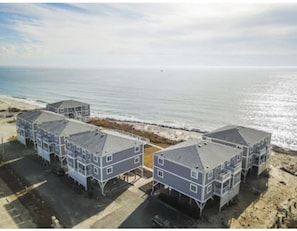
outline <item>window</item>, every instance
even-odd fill
[[[211,180],[213,176],[213,172],[212,171],[208,173],[208,180]]]
[[[140,147],[135,147],[134,151],[136,152],[134,153],[138,153],[140,151]]]
[[[108,167],[106,170],[106,174],[111,174],[113,172],[113,168],[112,167]]]
[[[241,157],[240,159],[240,155],[237,155],[237,161],[240,161]]]
[[[78,147],[76,149],[79,153],[81,149]]]
[[[207,186],[207,193],[210,193],[212,190],[212,185],[211,184]]]
[[[190,191],[194,193],[197,193],[197,185],[191,184],[190,185]]]
[[[247,163],[251,164],[252,162],[252,158],[249,158],[249,162]]]
[[[67,147],[70,148],[70,143],[67,142]]]
[[[140,157],[138,156],[134,158],[134,164],[138,164],[140,161]]]
[[[94,173],[97,174],[98,174],[98,168],[96,167],[94,167]]]
[[[106,156],[106,162],[111,162],[112,160],[112,155],[108,155],[110,156]]]
[[[97,163],[98,163],[98,158],[95,154],[93,157],[93,161]]]
[[[191,177],[195,179],[199,178],[198,177],[198,172],[197,171],[192,169],[191,172]]]
[[[163,171],[159,170],[157,172],[158,177],[163,178]]]
[[[160,157],[158,157],[158,164],[162,166],[164,165],[164,159]]]

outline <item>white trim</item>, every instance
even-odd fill
[[[197,173],[196,169],[191,169],[191,178],[196,179],[198,179],[198,171]]]
[[[160,178],[164,178],[164,171],[160,170],[157,170],[157,176]]]
[[[113,158],[113,156],[111,155],[107,155],[106,158],[106,163],[112,162]]]
[[[213,171],[211,171],[207,173],[208,177],[208,180],[211,180],[213,177]]]
[[[109,167],[107,167],[106,170],[106,175],[109,175],[113,173],[113,167],[111,166]]]
[[[98,172],[98,167],[93,166],[94,172],[94,173],[98,175],[99,171]]]
[[[208,195],[211,191],[212,193],[212,184],[209,184],[207,187],[207,193]]]
[[[158,156],[158,165],[163,166],[164,166],[164,157],[162,157]]]
[[[190,183],[190,191],[194,193],[197,193],[197,189],[198,189],[197,185]],[[193,191],[192,189],[193,186]]]
[[[176,174],[171,172],[159,167],[154,166],[154,168],[158,169],[157,170],[159,169],[170,174],[174,176],[182,179],[191,183],[195,184],[199,186],[203,187],[205,186],[197,182],[193,181],[192,180]]]
[[[192,168],[188,166],[183,164],[176,161],[170,160],[166,158],[165,158],[167,162],[170,162],[183,167],[187,169],[191,170]],[[196,169],[197,172],[203,174],[204,174],[204,172],[198,169]]]
[[[135,158],[137,156],[142,156],[142,153],[139,153],[141,154],[131,156],[131,157],[118,161],[119,162],[114,162],[111,164],[103,166],[104,167],[113,166],[119,163],[124,162],[131,159]]]
[[[139,146],[135,146],[134,149],[134,153],[138,153],[140,151],[140,147]]]
[[[98,163],[98,157],[95,153],[93,156],[93,161],[96,163]]]
[[[137,156],[135,157],[134,158],[134,164],[138,164],[140,162],[140,158],[141,157]]]

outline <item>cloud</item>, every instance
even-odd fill
[[[160,65],[185,65],[189,64],[220,65],[226,65],[251,63],[255,65],[265,63],[268,56],[274,55],[279,57],[271,59],[272,65],[276,65],[285,56],[290,65],[297,61],[295,40],[297,33],[297,5],[272,4],[149,4],[93,4],[1,4],[0,11],[0,39],[1,55],[5,54],[6,58],[0,58],[1,63],[8,65],[15,63],[22,63],[26,65],[47,65],[51,66],[64,65],[74,66],[81,65],[87,66]],[[258,56],[249,61],[251,56]]]

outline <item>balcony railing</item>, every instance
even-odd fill
[[[258,152],[254,153],[259,156],[265,155],[267,150],[265,146],[264,148],[262,148],[256,151]]]
[[[223,170],[219,173],[216,175],[216,180],[220,182],[223,182],[231,178],[231,172],[229,170],[225,169]]]
[[[85,176],[89,176],[93,174],[92,173],[91,169],[87,169],[86,172],[84,169],[78,168],[77,167],[77,171],[81,174]]]
[[[77,154],[73,152],[67,150],[66,153],[67,155],[72,157],[75,158],[77,157]]]
[[[222,188],[220,187],[214,187],[214,193],[218,195],[219,196],[221,196],[228,192],[230,189],[230,187],[228,186],[226,186]]]
[[[233,175],[237,173],[242,170],[241,162],[236,165],[235,166],[231,164],[231,165],[227,167],[231,172],[232,175],[233,173]]]
[[[77,161],[81,162],[83,164],[89,164],[91,162],[90,159],[86,159],[79,156],[77,156]]]

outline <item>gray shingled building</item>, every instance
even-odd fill
[[[268,166],[268,162],[270,154],[271,133],[266,132],[251,128],[240,126],[230,125],[215,130],[204,135],[203,138],[204,140],[208,140],[228,146],[233,147],[240,147],[243,149],[242,168],[242,173],[245,181],[246,176],[249,170],[254,166],[257,170],[257,175],[261,174]]]
[[[104,187],[109,180],[123,174],[139,168],[142,170],[143,164],[143,152],[144,150],[143,143],[125,136],[110,134],[98,130],[96,131],[90,131],[72,135],[67,139],[66,146],[67,159],[68,175],[87,189],[88,187],[88,180],[89,178],[97,181],[101,189],[103,196],[104,194]]]
[[[32,110],[34,111],[30,111],[18,114],[16,123],[17,135],[18,141],[25,145],[26,145],[31,141],[33,142],[35,149],[37,142],[36,137],[37,127],[38,125],[44,122],[51,121],[60,120],[64,118],[64,116],[48,111],[42,110],[41,110]]]
[[[157,152],[154,155],[154,171],[153,178],[154,182],[152,192],[153,194],[156,187],[158,185],[168,186],[169,191],[174,190],[191,198],[194,200],[200,209],[200,216],[207,201],[214,196],[220,197],[220,209],[238,193],[241,180],[241,166],[242,150],[241,148],[231,147],[216,143],[194,139],[195,140],[189,140]]]
[[[85,131],[89,131],[96,130],[98,127],[88,124],[76,120],[66,119],[53,121],[45,122],[39,125],[37,129],[37,145],[38,155],[42,157],[42,158],[50,163],[51,161],[51,155],[56,156],[60,161],[61,167],[67,164],[65,162],[66,156],[65,139],[69,136],[73,134],[80,133]]]
[[[86,103],[81,102],[74,100],[62,100],[64,101],[54,102],[56,103],[47,104],[46,109],[50,111],[57,112],[55,113],[61,114],[68,118],[71,118],[76,119],[82,121],[86,121],[89,119],[90,115],[90,105]]]

